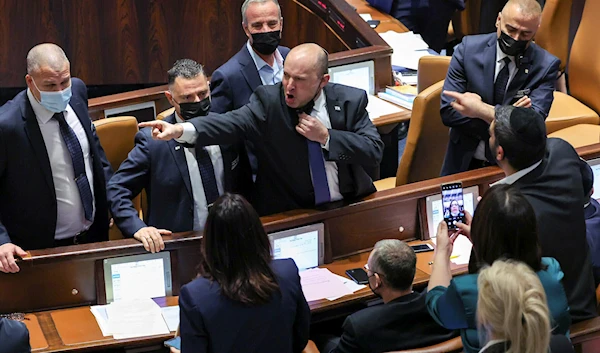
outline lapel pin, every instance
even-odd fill
[[[179,145],[175,146],[175,148],[176,152],[178,149],[179,151],[181,147],[182,146]]]
[[[341,111],[341,110],[340,106],[336,106],[338,105],[334,106],[335,111]]]
[[[525,73],[528,74],[529,73],[529,69],[525,69]]]

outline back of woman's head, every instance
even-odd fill
[[[492,266],[482,269],[478,278],[478,294],[477,315],[479,332],[480,336],[487,335],[487,339],[498,339],[510,342],[510,348],[506,353],[548,353],[551,332],[549,311],[544,289],[538,277],[529,266],[521,262],[507,260],[509,261],[495,261]]]
[[[205,277],[218,282],[221,287],[222,294],[231,299],[249,305],[255,305],[268,302],[273,292],[278,290],[278,285],[274,274],[270,266],[271,258],[270,242],[257,213],[252,207],[242,196],[226,193],[215,202],[209,212],[204,231],[204,236],[202,242],[202,260],[200,268],[200,274]]]
[[[484,195],[475,212],[471,227],[471,237],[477,261],[479,266],[490,265],[495,261],[502,258],[514,259],[525,263],[538,272],[541,268],[541,250],[538,242],[537,223],[535,213],[531,205],[527,200],[515,187],[503,184],[491,187]]]

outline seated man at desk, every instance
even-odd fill
[[[343,332],[341,337],[328,342],[321,352],[342,353],[376,353],[408,349],[432,345],[449,339],[457,335],[456,331],[448,330],[438,325],[428,313],[425,301],[425,293],[413,292],[412,285],[416,270],[416,255],[411,247],[401,240],[395,239],[388,239],[377,242],[368,259],[368,273],[369,286],[374,294],[382,298],[384,304],[370,307],[359,311],[347,317],[343,325]]]
[[[334,201],[354,199],[377,191],[365,168],[377,167],[382,157],[383,143],[366,110],[367,98],[365,91],[342,85],[329,83],[328,56],[324,49],[315,44],[303,44],[291,50],[285,62],[283,83],[258,87],[247,105],[232,112],[192,119],[188,122],[174,125],[164,121],[142,122],[140,127],[151,126],[153,138],[206,145],[221,143],[235,143],[245,139],[252,141],[256,148],[259,166],[252,200],[259,214],[266,215],[301,208],[311,208]]]
[[[156,252],[164,249],[162,235],[178,232],[203,229],[208,213],[208,208],[225,190],[246,194],[251,184],[249,167],[245,153],[238,153],[238,147],[229,145],[191,146],[183,145],[173,140],[167,142],[153,140],[150,129],[142,129],[136,135],[134,148],[108,183],[107,192],[112,204],[111,211],[116,224],[126,237],[132,237],[143,243],[147,251]],[[191,117],[207,115],[211,106],[209,85],[201,64],[189,59],[177,60],[168,73],[169,90],[165,92],[166,97],[175,108],[175,112],[164,120],[169,123],[183,122]],[[148,198],[148,213],[145,217],[148,224],[143,222],[131,201],[145,188]]]
[[[443,176],[495,164],[495,160],[487,145],[489,124],[494,119],[494,105],[512,105],[531,108],[546,118],[551,107],[560,60],[532,42],[541,22],[541,7],[535,0],[509,0],[496,20],[497,33],[464,37],[462,43],[456,48],[445,80],[440,112],[444,124],[450,128],[449,142],[441,172]],[[476,115],[464,110],[456,102],[457,94],[465,93],[468,96],[485,104],[486,109]]]
[[[582,161],[571,145],[563,140],[555,138],[547,139],[544,119],[535,110],[510,106],[497,106],[495,110],[495,119],[491,124],[489,130],[489,146],[497,163],[507,176],[498,182],[517,186],[521,192],[531,204],[536,214],[542,256],[556,258],[559,262],[564,275],[563,283],[569,303],[570,311],[573,323],[597,316],[595,291],[589,247],[586,241],[586,230],[583,207],[584,199],[581,166]],[[485,104],[480,101],[463,100],[458,96],[457,104],[476,114],[486,109]],[[471,273],[474,268],[470,266]]]
[[[18,272],[19,268],[13,257],[27,255],[23,250],[47,248],[108,240],[108,207],[106,195],[106,181],[113,175],[88,113],[87,87],[80,79],[70,77],[70,63],[62,49],[55,44],[45,43],[32,47],[27,56],[27,74],[25,78],[28,87],[0,109],[0,272]]]
[[[594,174],[588,163],[582,163],[582,168],[583,188],[585,199],[584,210],[586,226],[586,236],[588,244],[590,248],[595,286],[600,285],[600,203],[594,198],[592,196],[594,192]]]
[[[24,323],[6,318],[0,318],[0,353],[27,353],[31,352],[29,332]]]

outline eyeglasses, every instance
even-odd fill
[[[21,321],[28,320],[28,318],[26,318],[24,313],[12,313],[8,314],[0,314],[0,318],[4,318],[17,321]]]

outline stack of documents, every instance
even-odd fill
[[[136,300],[124,300],[114,302],[108,305],[98,306],[92,306],[91,310],[96,319],[101,330],[104,336],[112,336],[116,339],[122,339],[139,337],[157,335],[168,335],[173,327],[178,324],[173,317],[173,310],[168,311],[169,321],[169,326],[163,316],[163,312],[159,306],[151,299],[138,299]]]
[[[410,69],[417,70],[419,59],[424,56],[432,55],[428,50],[428,45],[423,40],[421,36],[410,31],[410,32],[399,33],[394,31],[387,31],[389,32],[380,33],[380,36],[387,42],[389,46],[393,48],[393,52],[391,61],[393,66],[398,66]]]
[[[319,268],[314,268],[300,272],[301,284],[304,295],[307,301],[311,301],[329,298],[338,298],[354,292],[346,286],[339,278],[327,269]]]
[[[373,121],[373,120],[383,116],[400,113],[405,110],[393,104],[391,104],[377,97],[372,95],[368,95],[368,104],[366,109],[369,114],[369,118]]]
[[[412,110],[413,104],[415,99],[417,95],[417,91],[416,87],[409,85],[405,85],[401,86],[390,86],[386,88],[385,92],[378,93],[378,96],[383,99]]]

